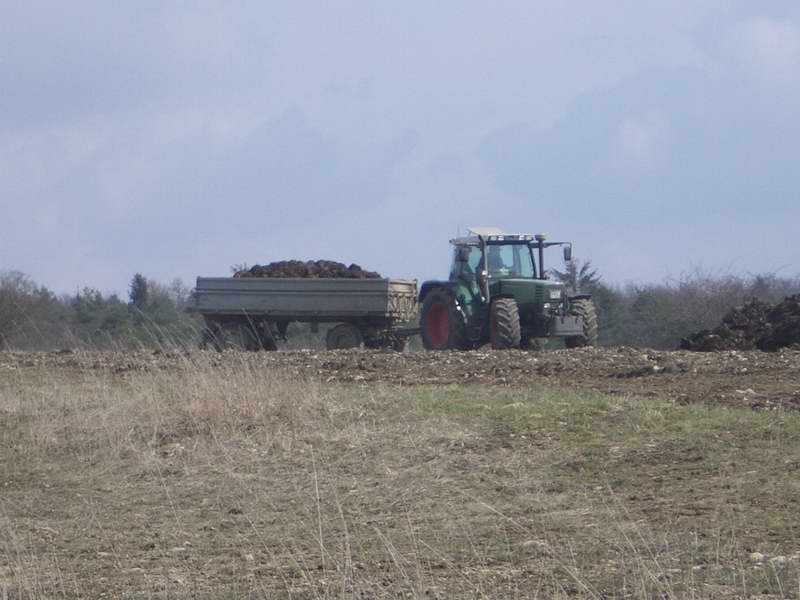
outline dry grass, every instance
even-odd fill
[[[78,372],[30,370],[0,375],[0,598],[87,597],[429,598],[632,597],[793,597],[799,590],[797,520],[800,416],[705,407],[688,407],[537,388],[521,391],[487,387],[361,387],[290,381],[232,357],[219,368],[197,355],[176,371],[117,375],[105,370]],[[766,555],[761,562],[749,558],[756,550]]]

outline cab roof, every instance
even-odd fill
[[[480,245],[480,237],[489,242],[506,242],[529,243],[533,242],[537,238],[533,234],[521,233],[511,233],[505,232],[500,229],[491,227],[474,227],[468,229],[468,235],[455,238],[450,240],[450,243],[454,245]]]

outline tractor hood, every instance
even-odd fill
[[[553,302],[559,302],[562,298],[564,287],[562,283],[548,280],[511,278],[504,278],[490,281],[490,295],[495,296],[513,297],[518,304],[543,304]]]

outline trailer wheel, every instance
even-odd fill
[[[533,337],[529,337],[523,336],[521,340],[521,349],[534,352],[539,352],[544,350],[544,343],[542,339]]]
[[[359,329],[355,326],[349,323],[341,323],[328,330],[326,337],[326,348],[329,350],[344,349],[361,348],[364,342],[363,337]]]
[[[573,302],[569,311],[571,315],[581,317],[583,321],[583,334],[579,336],[565,338],[564,342],[567,348],[572,348],[588,346],[596,346],[598,339],[598,326],[595,306],[591,300],[585,299],[580,299]]]
[[[403,337],[403,338],[399,337],[394,339],[392,343],[392,349],[398,352],[403,353],[408,352],[408,339]]]
[[[446,288],[437,288],[430,291],[424,299],[420,317],[421,335],[424,347],[429,350],[442,350],[449,349],[464,350],[469,348],[463,319],[457,308],[452,294]]]
[[[262,350],[269,351],[277,351],[277,345],[268,321],[259,319],[255,320],[248,318],[241,318],[234,330],[233,341],[233,345],[238,349],[251,352],[257,352]]]
[[[220,323],[212,321],[207,321],[202,333],[201,344],[201,349],[206,349],[210,346],[214,351],[221,352],[226,348],[227,342],[227,336],[225,331]]]
[[[256,326],[250,322],[246,321],[239,324],[236,339],[237,344],[240,349],[246,351],[255,352],[261,350],[261,344]]]
[[[277,351],[277,344],[270,325],[269,321],[260,321],[257,326],[259,343],[260,343],[260,349],[267,351]],[[283,334],[285,340],[285,328]]]
[[[208,325],[202,328],[200,342],[199,346],[201,350],[206,350],[211,345],[213,348],[214,337],[213,332]]]
[[[521,343],[521,334],[519,313],[518,306],[515,300],[511,298],[497,298],[492,302],[490,314],[490,338],[493,349],[506,349],[519,348]]]

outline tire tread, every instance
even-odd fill
[[[498,349],[502,349],[519,348],[521,343],[521,333],[520,320],[518,306],[515,300],[511,298],[499,298],[493,301],[490,319],[494,322],[495,330],[495,338],[491,340],[493,348]]]
[[[570,308],[570,314],[583,318],[583,335],[564,339],[567,348],[572,348],[590,346],[596,346],[598,339],[598,324],[596,310],[594,303],[590,300],[586,299],[580,299],[573,302]]]

